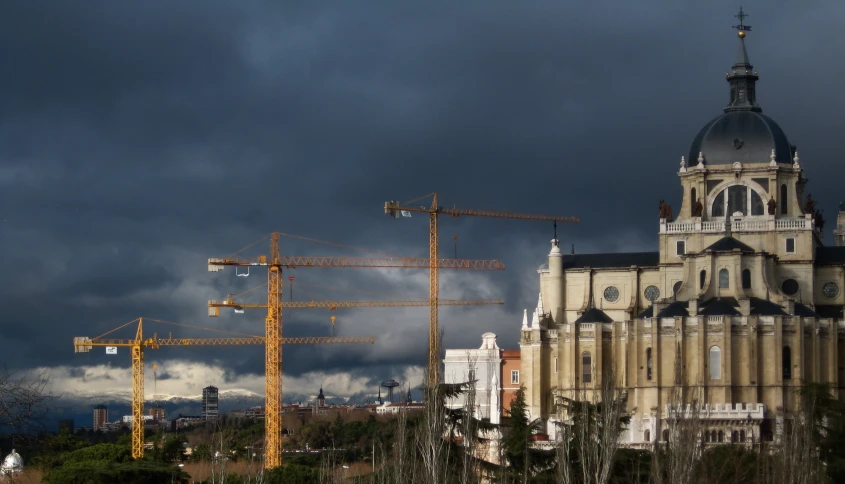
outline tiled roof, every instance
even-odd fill
[[[684,317],[689,315],[687,308],[688,308],[688,302],[684,301],[674,301],[664,308],[661,312],[657,314],[656,318]]]
[[[832,265],[845,264],[845,246],[835,246],[831,247],[818,247],[816,251],[815,265]]]
[[[595,254],[585,254],[563,255],[563,269],[583,268],[587,267],[594,268],[625,268],[633,266],[650,267],[656,267],[659,263],[659,252],[640,252],[636,253],[617,253]]]
[[[744,252],[754,253],[754,249],[747,245],[732,237],[723,237],[705,249],[705,251],[711,250],[714,251],[725,251],[729,252],[738,249]]]
[[[783,307],[768,300],[754,297],[751,298],[751,308],[750,315],[767,316],[788,316]]]
[[[700,315],[709,316],[736,316],[741,314],[727,301],[722,299],[718,299],[712,300],[699,312]]]
[[[575,322],[576,324],[583,323],[608,323],[612,322],[612,318],[611,318],[605,313],[601,309],[595,308],[591,308],[582,314]]]

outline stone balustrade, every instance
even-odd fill
[[[814,220],[808,217],[775,219],[773,215],[759,218],[746,217],[742,219],[736,219],[731,222],[731,232],[757,232],[780,231],[814,230],[815,226]],[[712,233],[716,234],[725,232],[725,221],[702,221],[698,219],[691,221],[668,222],[664,219],[660,219],[660,234]]]
[[[707,404],[700,408],[698,413],[697,418],[711,420],[762,420],[765,415],[765,405],[761,403],[741,403],[729,404]],[[670,418],[687,418],[696,416],[692,406],[688,404],[683,406],[680,405],[674,406],[670,404],[665,404],[665,415]]]

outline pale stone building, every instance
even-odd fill
[[[832,246],[824,246],[823,219],[805,188],[807,177],[796,147],[790,144],[781,128],[762,112],[754,91],[758,77],[749,61],[741,29],[738,57],[727,77],[731,99],[723,113],[705,125],[693,140],[688,157],[682,157],[677,171],[684,194],[675,220],[670,207],[662,205],[659,221],[659,248],[653,253],[563,254],[555,239],[546,265],[540,269],[540,298],[532,318],[524,317],[520,338],[522,383],[526,386],[531,417],[544,419],[545,431],[554,439],[555,397],[587,395],[602,384],[603,375],[613,365],[633,422],[622,439],[632,446],[663,438],[661,427],[675,388],[684,388],[686,396],[708,405],[704,414],[709,442],[771,440],[781,427],[777,423],[795,404],[793,390],[804,380],[831,383],[838,398],[845,398],[845,322],[843,318],[845,275],[845,216],[841,204]]]
[[[444,383],[459,383],[472,382],[475,393],[474,415],[481,419],[489,419],[491,423],[499,423],[502,416],[507,414],[516,391],[519,387],[520,375],[519,350],[503,350],[498,347],[496,334],[488,332],[483,334],[481,347],[474,349],[446,349],[444,361]],[[455,409],[464,407],[466,400],[462,395],[447,402],[447,407]]]

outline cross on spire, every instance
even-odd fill
[[[740,23],[732,27],[736,29],[740,32],[742,37],[742,32],[750,31],[752,26],[744,24],[744,19],[750,16],[745,14],[741,6],[738,14],[733,16],[738,19]]]

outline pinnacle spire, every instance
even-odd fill
[[[731,72],[726,76],[730,86],[730,104],[725,108],[725,112],[736,111],[748,111],[761,112],[762,110],[756,102],[756,83],[758,76],[753,70],[753,66],[750,62],[744,41],[747,34],[752,27],[744,24],[744,19],[749,16],[741,10],[735,17],[739,19],[740,23],[732,27],[738,31],[739,45],[739,51]]]

